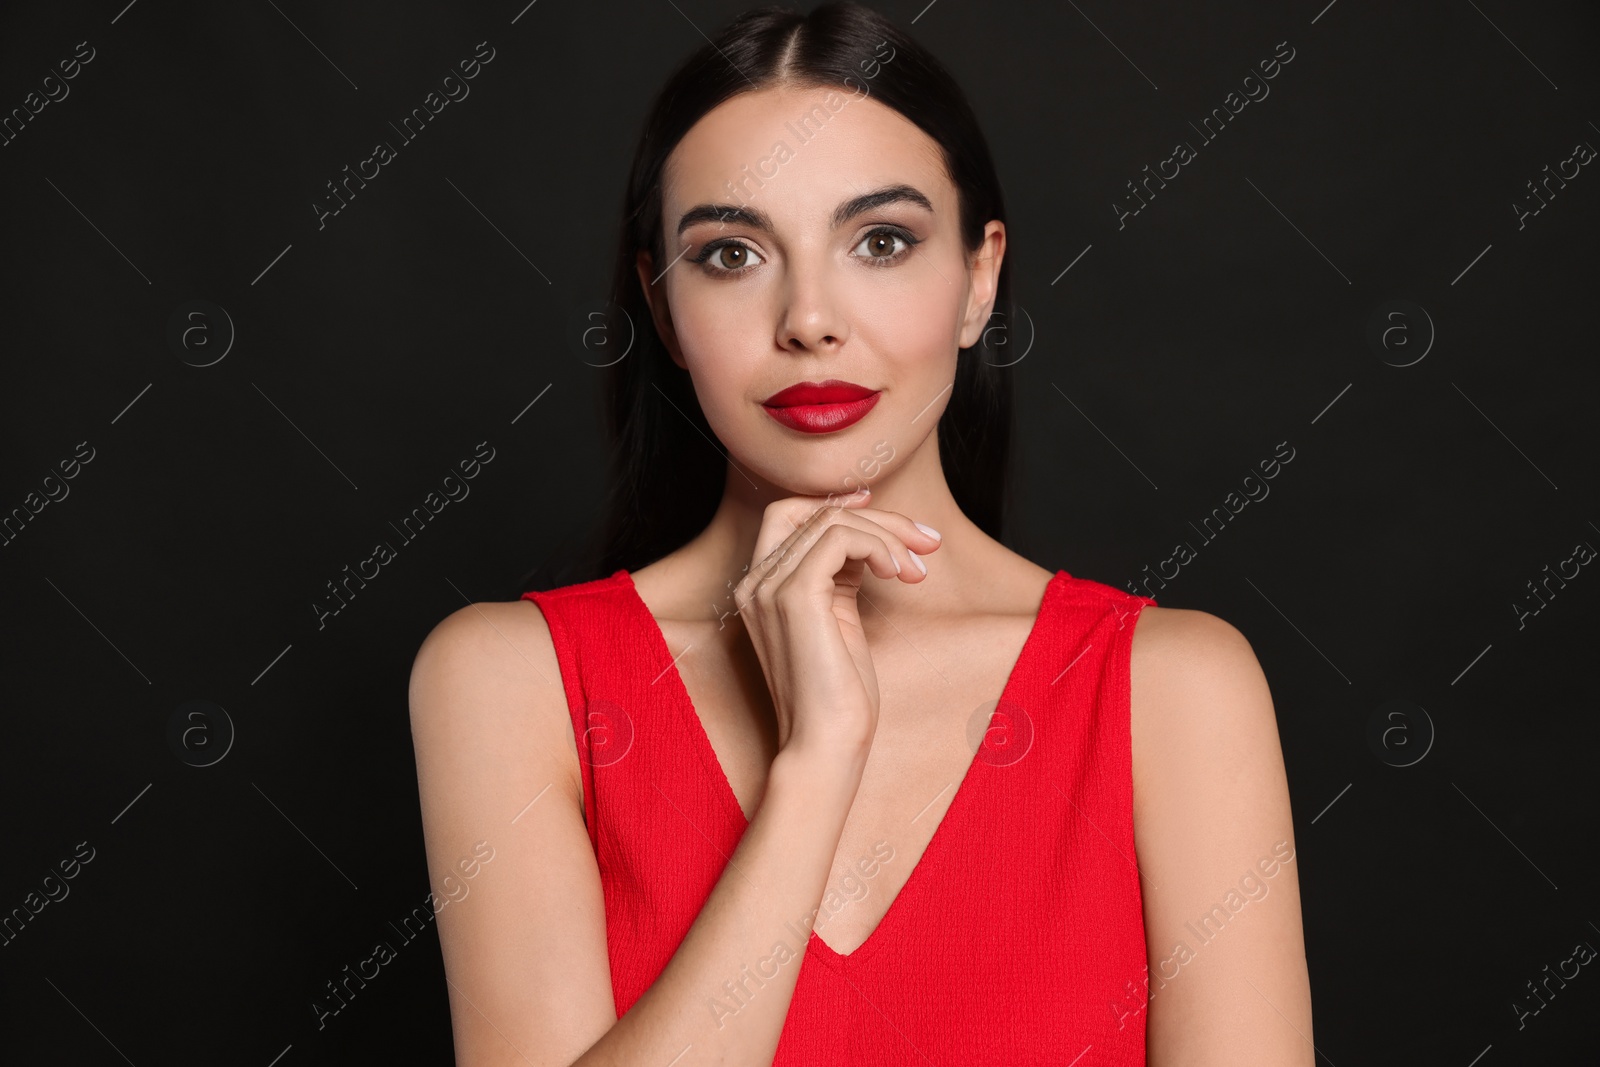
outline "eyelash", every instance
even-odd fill
[[[907,247],[889,256],[861,256],[871,268],[884,268],[896,265],[913,251],[921,240],[902,228],[890,226],[881,226],[864,233],[861,243],[880,234],[885,234],[901,240]],[[728,247],[740,247],[755,251],[742,241],[730,237],[707,243],[691,261],[714,276],[734,276],[742,274],[756,266],[750,263],[738,268],[724,268],[711,265],[709,261],[720,249]]]

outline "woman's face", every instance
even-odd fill
[[[848,493],[886,466],[898,466],[932,437],[954,379],[958,348],[977,342],[991,310],[1004,242],[1003,224],[991,220],[976,258],[968,256],[960,241],[957,193],[946,173],[937,143],[894,110],[878,103],[863,89],[762,90],[733,97],[702,118],[677,145],[666,162],[662,182],[665,264],[653,265],[645,252],[638,263],[659,332],[675,362],[688,371],[710,426],[739,467],[793,493]],[[769,398],[792,385],[842,380],[876,393],[875,402],[850,404],[833,395]]]

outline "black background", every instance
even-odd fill
[[[403,943],[391,931],[428,893],[406,704],[409,661],[430,626],[467,601],[515,598],[518,576],[588,543],[604,486],[595,361],[568,339],[584,308],[604,297],[623,176],[643,110],[667,71],[742,6],[693,2],[313,5],[302,0],[214,5],[8,4],[0,34],[0,113],[9,114],[86,40],[95,58],[0,151],[6,307],[0,514],[11,514],[85,441],[94,458],[0,548],[7,716],[0,914],[10,915],[85,841],[95,858],[0,949],[6,1058],[90,1064],[448,1061],[450,1016],[435,930]],[[1022,430],[1016,548],[1041,564],[1122,587],[1187,540],[1199,553],[1155,596],[1229,619],[1254,645],[1273,689],[1292,792],[1319,1063],[1592,1063],[1600,978],[1589,965],[1520,1030],[1513,1004],[1582,942],[1600,947],[1596,874],[1595,567],[1585,567],[1534,615],[1528,584],[1599,538],[1593,320],[1600,175],[1586,165],[1534,216],[1528,183],[1600,138],[1594,5],[1473,0],[1441,4],[1043,5],[921,1],[880,7],[953,69],[984,122],[1006,190],[1019,316],[996,326],[992,359],[1014,362]],[[495,51],[470,88],[320,230],[312,203],[483,41]],[[495,451],[470,488],[320,629],[313,605],[482,441]],[[1295,56],[1211,144],[1192,128],[1285,40]],[[1283,441],[1295,456],[1210,544],[1192,528]],[[382,939],[403,947],[357,997],[319,1029],[311,1003]],[[1198,156],[1120,229],[1114,205],[1182,139]],[[223,707],[236,736],[212,765],[226,731],[217,713],[185,744],[168,727],[191,699]],[[184,345],[168,341],[174,320],[200,326]]]

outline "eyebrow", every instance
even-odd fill
[[[832,219],[833,228],[839,228],[857,216],[885,205],[896,203],[908,203],[922,207],[931,213],[934,207],[928,197],[912,186],[900,184],[881,188],[843,202],[835,209]],[[685,212],[680,219],[677,229],[679,236],[692,225],[706,221],[742,224],[771,233],[773,229],[770,217],[758,209],[725,204],[706,203],[694,207]]]

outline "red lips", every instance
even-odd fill
[[[839,403],[859,400],[877,392],[843,380],[830,379],[820,383],[801,382],[788,387],[762,401],[767,407],[782,407]]]
[[[848,382],[830,379],[821,383],[800,382],[782,390],[763,401],[764,409],[778,422],[792,429],[811,434],[829,433],[850,426],[865,416],[876,403],[882,392]]]

